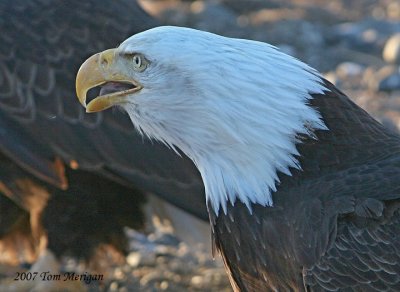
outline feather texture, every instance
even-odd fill
[[[271,206],[273,202],[271,193],[275,191],[279,172],[290,174],[290,168],[298,169],[301,167],[297,161],[296,135],[301,134],[307,135],[314,130],[327,130],[317,110],[308,105],[313,93],[322,93],[325,88],[317,72],[298,60],[282,53],[274,47],[264,43],[248,40],[228,38],[209,33],[186,28],[172,27],[159,27],[136,35],[126,40],[118,49],[118,53],[123,54],[142,53],[151,63],[144,72],[137,73],[131,72],[132,76],[145,87],[140,94],[133,94],[129,102],[123,105],[137,128],[148,136],[162,141],[173,148],[177,147],[193,160],[201,173],[205,187],[207,199],[216,215],[221,208],[226,213],[228,204],[234,204],[238,199],[246,205],[251,213],[251,203]]]

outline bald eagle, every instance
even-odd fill
[[[117,48],[98,53],[85,61],[77,74],[76,86],[78,98],[88,112],[98,112],[117,105],[127,112],[137,130],[148,137],[161,141],[177,152],[181,151],[194,161],[203,179],[215,248],[222,256],[233,287],[238,291],[350,291],[400,290],[400,136],[387,130],[313,69],[300,61],[281,52],[269,44],[248,40],[234,39],[192,29],[176,27],[158,27],[130,37]],[[98,96],[87,102],[87,91],[101,87]]]

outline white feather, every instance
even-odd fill
[[[237,199],[246,204],[251,212],[251,203],[267,206],[273,206],[272,192],[276,190],[276,184],[278,180],[277,170],[290,175],[290,168],[301,169],[297,159],[296,134],[309,134],[309,129],[327,129],[317,111],[308,105],[312,93],[322,93],[325,89],[317,72],[300,61],[285,54],[268,44],[254,41],[228,38],[209,33],[186,28],[172,27],[159,27],[136,35],[125,41],[118,49],[120,53],[143,53],[150,62],[148,68],[140,73],[132,72],[132,76],[144,86],[142,92],[131,95],[129,103],[123,105],[137,128],[148,136],[162,141],[172,147],[178,147],[193,160],[202,175],[206,192],[206,197],[216,214],[222,209],[226,214],[228,202],[233,205]]]

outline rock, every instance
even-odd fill
[[[337,74],[340,79],[344,79],[351,78],[359,76],[363,73],[364,69],[363,66],[353,62],[343,62],[337,66],[336,71]]]
[[[113,282],[109,285],[109,291],[115,292],[113,291],[118,291],[119,287],[119,286],[118,282],[115,281]]]
[[[400,72],[398,72],[388,76],[380,81],[378,85],[378,91],[391,91],[400,90]]]
[[[127,257],[127,263],[133,268],[139,267],[141,259],[141,254],[138,252],[131,252]]]
[[[389,38],[385,45],[383,52],[383,58],[386,62],[391,63],[400,64],[400,33],[397,33]]]
[[[153,252],[148,251],[148,250],[143,249],[137,252],[130,252],[128,256],[127,257],[127,263],[133,268],[135,268],[139,266],[155,266],[156,264],[156,254]]]
[[[136,243],[137,244],[141,244],[145,245],[148,244],[149,241],[146,235],[135,230],[129,228],[125,228],[125,233],[129,239],[131,241]]]
[[[180,242],[180,241],[175,235],[168,233],[159,233],[161,232],[152,234],[149,236],[149,238],[153,243],[158,244],[170,246],[178,246]]]
[[[163,290],[167,290],[169,287],[170,286],[168,281],[162,281],[160,284],[160,289]]]
[[[397,72],[396,68],[393,66],[389,65],[383,67],[378,70],[374,70],[374,69],[370,67],[365,70],[364,75],[364,81],[372,91],[379,91],[381,82]]]
[[[276,23],[270,24],[271,27],[268,33],[268,38],[267,42],[278,43],[287,43],[288,40],[290,40],[290,45],[303,50],[308,49],[313,50],[311,49],[317,48],[324,45],[324,40],[321,29],[318,27],[313,26],[313,24],[307,21],[301,20],[289,20],[285,21],[280,21]]]
[[[140,283],[142,286],[146,286],[152,283],[165,281],[165,279],[164,275],[159,271],[155,270],[150,272],[145,275],[140,279]]]
[[[400,15],[400,2],[396,0],[394,0],[388,4],[386,8],[387,12],[387,15],[389,19],[398,20],[398,19]]]
[[[327,34],[326,38],[330,44],[341,43],[350,48],[359,51],[372,54],[381,52],[382,49],[388,37],[396,32],[400,31],[400,23],[385,21],[387,20],[378,20],[369,18],[358,22],[345,23],[334,26]]]
[[[225,6],[220,4],[216,1],[196,1],[191,4],[191,11],[196,19],[197,17],[196,27],[199,29],[218,33],[222,33],[229,34],[229,30],[234,30],[238,27],[237,22],[237,15],[231,10]]]

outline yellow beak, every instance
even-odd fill
[[[96,112],[104,110],[113,106],[114,105],[128,102],[127,101],[126,95],[139,91],[142,87],[134,80],[130,80],[131,78],[125,74],[121,73],[124,71],[119,66],[119,62],[115,62],[118,56],[115,51],[115,49],[111,49],[95,54],[86,60],[81,66],[77,74],[76,81],[76,93],[81,104],[86,108],[86,112]],[[99,96],[94,99],[87,104],[86,105],[87,94],[90,89],[106,84],[108,82],[115,82],[132,84],[133,88]]]

